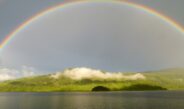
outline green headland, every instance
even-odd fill
[[[82,69],[82,73],[77,71],[81,71],[81,69],[77,69],[76,71],[75,67],[74,69],[68,69],[62,72],[44,75],[21,78],[15,80],[11,80],[0,82],[0,92],[52,92],[73,91],[140,91],[161,90],[184,90],[184,69],[170,69],[157,71],[143,72],[124,72],[114,73],[112,74],[107,72],[88,69]],[[93,71],[88,76],[89,71]],[[87,71],[86,73],[84,72]]]

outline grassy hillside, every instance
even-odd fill
[[[101,86],[109,88],[109,90],[113,91],[130,90],[184,90],[184,69],[167,69],[169,70],[165,70],[150,72],[142,72],[141,74],[145,76],[145,79],[116,79],[92,79],[86,78],[88,79],[82,79],[78,80],[69,78],[65,76],[61,75],[57,78],[53,78],[51,74],[50,75],[46,75],[33,77],[23,78],[15,80],[11,80],[5,81],[0,83],[0,92],[41,92],[62,91],[91,91],[94,87],[99,86]],[[133,75],[137,73],[135,73],[122,73],[125,75]]]

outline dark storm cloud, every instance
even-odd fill
[[[78,53],[78,49],[68,48],[73,51],[66,51],[69,53],[63,53],[61,54],[57,52],[54,57],[50,57],[44,56],[39,57],[40,60],[44,60],[46,61],[42,61],[47,64],[43,65],[39,62],[34,65],[42,69],[49,68],[53,63],[58,64],[58,66],[54,66],[48,70],[62,69],[69,66],[80,66],[80,64],[71,63],[73,59],[77,62],[82,62],[81,66],[86,65],[90,65],[85,67],[92,67],[88,62],[94,63],[92,66],[97,67],[103,68],[108,70],[106,67],[100,66],[103,64],[114,67],[115,68],[109,68],[109,70],[121,70],[124,69],[116,66],[121,64],[122,60],[126,63],[126,67],[124,70],[132,69],[131,66],[134,66],[133,70],[144,70],[144,67],[147,69],[152,69],[153,66],[158,68],[162,66],[156,64],[156,60],[151,60],[150,56],[141,55],[141,52],[144,52],[145,49],[133,48],[127,51],[127,54],[118,52],[117,46],[123,46],[122,49],[125,49],[124,46],[130,45],[134,42],[120,42],[123,40],[120,38],[110,38],[112,37],[105,38],[107,43],[111,43],[113,46],[102,46],[103,44],[104,36],[119,35],[122,33],[116,32],[119,30],[114,30],[106,26],[105,30],[112,31],[108,34],[104,33],[97,39],[93,38],[94,34],[83,33],[84,36],[87,35],[91,38],[84,38],[79,40],[85,42],[80,45],[76,45],[84,50]],[[30,0],[4,0],[0,2],[0,38],[1,40],[9,33],[19,25],[27,19],[39,12],[49,7],[57,4],[63,2],[60,0]],[[171,64],[169,63],[172,59],[173,64],[170,66],[177,66],[178,59],[181,64],[183,60],[178,58],[183,56],[183,49],[179,45],[179,43],[182,47],[182,41],[179,37],[175,39],[171,37],[164,37],[168,35],[168,34],[164,34],[163,37],[156,42],[150,42],[152,41],[144,42],[146,41],[140,42],[146,37],[137,38],[138,42],[133,43],[141,45],[137,47],[144,47],[144,44],[149,43],[156,43],[155,48],[151,49],[151,50],[147,48],[148,52],[153,52],[157,48],[161,47],[161,49],[155,51],[159,52],[163,52],[172,56],[171,60],[167,60],[168,57],[164,55],[160,56],[154,55],[159,58],[157,59],[164,60],[164,66],[166,63]],[[179,23],[184,25],[184,16],[183,12],[184,8],[183,6],[184,2],[183,0],[129,0],[131,1],[146,5],[147,6],[157,10],[162,13],[174,19]],[[16,51],[17,53],[14,54],[12,49],[10,54],[6,54],[7,56],[13,54],[15,58],[17,54],[20,56],[23,61],[25,57],[20,55],[23,52],[30,55],[31,51],[21,51],[21,48],[20,51]],[[65,58],[62,60],[65,64],[60,65],[61,61],[58,61],[58,58],[54,58],[62,55],[64,57],[72,57],[70,58]],[[116,27],[116,28],[121,28],[125,31],[130,31],[131,29],[126,24],[126,29],[124,26]],[[31,54],[29,61],[31,63],[35,63],[34,58],[36,54]],[[143,59],[152,62],[146,66],[143,64],[141,65]],[[142,34],[138,32],[133,32],[127,35],[132,36]],[[45,59],[52,58],[49,64]],[[94,51],[93,49],[89,51],[90,45],[93,45]],[[176,35],[178,33],[171,34],[170,30],[169,35],[172,36]],[[131,60],[135,60],[133,64],[128,57],[132,57]],[[118,22],[113,22],[112,25],[120,24]],[[90,58],[90,60],[88,60],[90,56],[95,56],[95,59]],[[99,33],[100,28],[93,32]],[[54,47],[50,52],[56,52]],[[96,59],[97,59],[106,61],[99,61],[96,63]],[[49,41],[52,41],[52,38],[47,37]],[[171,43],[169,47],[166,47],[168,43]],[[156,26],[152,28],[160,29]],[[19,61],[19,57],[14,61]],[[132,55],[136,52],[137,56]],[[122,54],[126,57],[121,58]],[[72,42],[71,38],[67,40]],[[11,58],[9,58],[8,61],[11,62]],[[160,44],[164,42],[168,42],[164,44]],[[172,43],[174,42],[178,42],[178,44]],[[42,45],[46,48],[50,48],[46,46]],[[140,49],[135,51],[132,49]],[[155,33],[150,36],[154,35],[158,35]],[[89,44],[89,47],[84,45]],[[131,37],[128,39],[132,41]],[[151,45],[146,48],[152,47]],[[144,22],[141,19],[140,22]],[[151,34],[145,34],[149,36]],[[115,44],[110,42],[116,42]],[[82,56],[83,60],[80,60]],[[115,56],[117,58],[111,58]],[[117,19],[111,19],[114,20],[119,20]],[[28,36],[32,37],[31,34]],[[110,16],[107,20],[111,18]],[[59,29],[55,31],[60,31]],[[43,46],[38,43],[38,45]],[[131,47],[136,47],[135,45]],[[78,58],[73,58],[77,56]],[[160,61],[161,65],[163,63]],[[52,25],[53,21],[50,25]],[[124,64],[121,66],[125,66]],[[179,57],[176,59],[174,58]],[[148,40],[152,39],[147,39]]]
[[[43,10],[48,8],[48,7],[56,5],[56,4],[65,2],[68,0],[0,0],[0,40],[1,40],[12,31],[19,25],[27,19],[39,12]],[[184,6],[183,8],[184,0],[129,0],[129,1],[145,5],[159,11],[160,12],[174,19],[181,24],[184,25],[184,13],[183,15]]]
[[[138,71],[158,69],[172,67],[179,67],[184,65],[183,52],[184,41],[183,34],[167,23],[159,18],[143,11],[120,4],[102,3],[93,3],[89,4],[83,4],[58,10],[41,18],[36,22],[34,22],[17,35],[10,45],[5,48],[1,55],[3,64],[6,66],[20,66],[24,65],[47,70],[56,70],[71,67],[90,67],[99,69],[103,69],[111,71]]]

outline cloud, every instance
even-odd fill
[[[124,75],[124,74],[120,72],[116,73],[110,72],[103,72],[99,70],[89,69],[91,68],[86,68],[82,67],[84,68],[78,68],[68,69],[62,72],[58,72],[51,75],[51,77],[57,79],[62,76],[75,80],[91,79],[92,80],[122,80],[122,79],[126,80],[130,80],[145,79],[146,77],[142,74],[138,73],[130,75]],[[40,74],[39,72],[35,73],[37,71],[34,68],[25,66],[21,66],[23,67],[19,70],[7,68],[0,68],[0,81],[10,80],[25,77],[34,76]]]
[[[34,68],[25,66],[21,66],[23,67],[19,70],[12,69],[8,68],[0,68],[0,81],[10,80],[19,78],[23,77],[34,76],[35,75]]]
[[[138,73],[130,75],[124,75],[124,74],[120,72],[116,73],[110,72],[103,72],[99,70],[95,70],[88,68],[75,68],[73,69],[69,69],[64,71],[63,73],[59,72],[51,75],[51,77],[56,79],[60,77],[61,76],[62,76],[75,80],[89,79],[104,80],[108,79],[113,80],[121,80],[123,79],[130,80],[145,79],[146,77],[142,74]]]

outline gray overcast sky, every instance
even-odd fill
[[[5,36],[11,32],[18,26],[27,19],[39,12],[44,10],[59,3],[63,3],[65,1],[70,1],[68,0],[0,0],[0,40],[2,40]],[[156,10],[165,15],[170,17],[184,26],[184,12],[183,14],[184,6],[184,0],[128,0],[137,3],[142,4],[146,6],[150,7]]]
[[[54,70],[61,69],[72,66],[81,66],[85,65],[91,67],[114,71],[119,71],[123,70],[130,71],[139,71],[171,67],[178,67],[182,64],[184,67],[183,49],[184,43],[180,36],[182,35],[175,31],[167,25],[162,25],[162,21],[144,13],[138,12],[139,15],[134,16],[134,14],[130,15],[127,11],[134,12],[138,11],[117,5],[120,10],[110,10],[111,14],[109,15],[108,9],[116,9],[115,7],[110,5],[108,6],[101,4],[100,7],[97,5],[91,6],[92,8],[85,7],[70,11],[70,9],[62,12],[62,15],[58,9],[58,11],[47,19],[47,18],[41,20],[37,23],[32,25],[30,29],[22,32],[8,48],[3,53],[1,58],[5,65],[9,65],[14,67],[14,65],[26,65],[42,69],[52,67],[52,68],[45,70]],[[27,19],[44,10],[59,3],[63,3],[65,1],[57,0],[15,0],[2,0],[0,3],[0,28],[1,40],[8,34],[11,32],[19,25]],[[139,3],[152,8],[170,17],[184,26],[184,13],[183,15],[184,6],[183,8],[184,0],[128,0],[130,1]],[[75,23],[69,23],[71,16],[79,17],[71,20]],[[55,49],[50,49],[49,53],[47,54],[48,47],[54,47],[59,44]],[[65,31],[67,25],[71,29],[72,27],[72,32]],[[98,13],[98,9],[101,10],[105,9],[104,14]],[[94,14],[89,14],[80,10],[85,10],[85,9]],[[102,27],[94,27],[96,25],[88,22],[94,22]],[[43,41],[41,46],[40,41],[45,38],[49,39]],[[87,30],[83,30],[88,26],[81,26],[86,24],[89,26]],[[73,41],[73,33],[77,40]],[[122,17],[124,22],[120,22],[123,20],[115,18]],[[119,26],[119,29],[111,29],[117,26]],[[104,16],[107,16],[107,20],[103,20]],[[56,34],[50,38],[49,34]],[[40,36],[40,40],[38,41],[36,36]],[[49,31],[50,27],[56,28]],[[64,36],[58,40],[58,36]],[[106,7],[101,9],[101,5]],[[108,31],[104,33],[103,29]],[[133,22],[138,20],[141,22]],[[98,31],[103,27],[102,31]],[[133,32],[129,32],[130,30],[134,30]],[[112,28],[107,26],[112,25]],[[142,27],[138,28],[140,24]],[[42,53],[48,55],[41,55]],[[105,42],[102,41],[106,38]],[[40,54],[39,56],[34,53]],[[92,20],[90,16],[93,16]],[[127,15],[130,18],[126,18]],[[62,23],[65,26],[61,26]],[[81,28],[78,28],[79,24]],[[134,47],[140,47],[138,49]],[[29,57],[30,53],[32,57]],[[48,58],[52,56],[52,59]],[[59,56],[60,60],[57,60]],[[126,68],[122,68],[123,65]],[[117,37],[115,38],[115,33]],[[174,36],[179,36],[175,38]],[[52,44],[57,44],[53,46]]]

